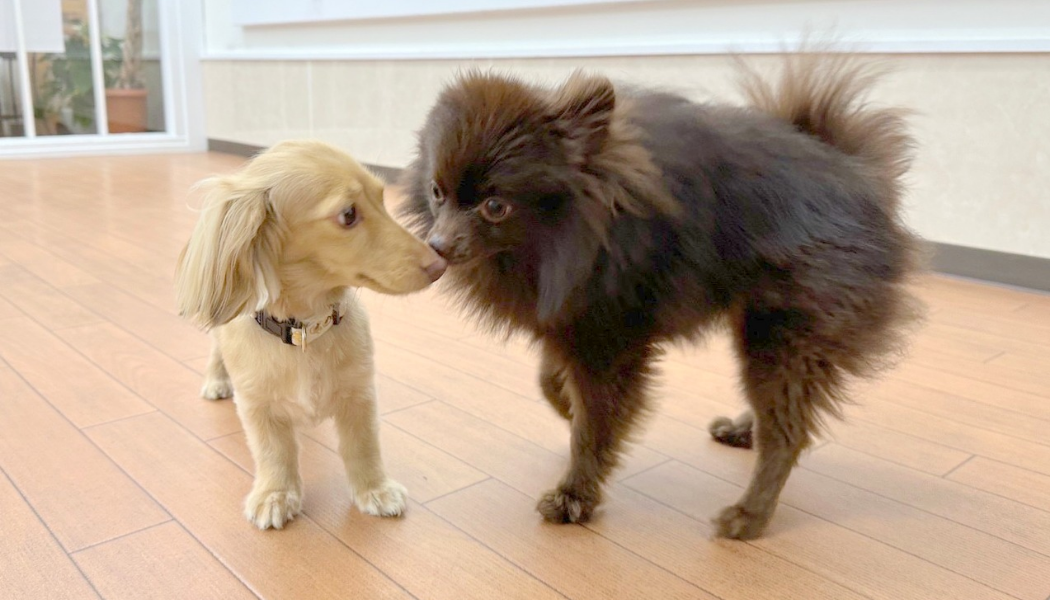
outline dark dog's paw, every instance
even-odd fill
[[[766,514],[755,514],[738,505],[733,505],[724,509],[714,521],[719,537],[741,540],[749,540],[759,538],[764,531],[769,521],[770,515]]]
[[[591,514],[597,503],[596,501],[583,498],[560,488],[545,493],[538,502],[537,509],[546,521],[554,523],[580,523],[585,522],[590,518]]]
[[[741,448],[752,448],[753,444],[752,425],[750,421],[743,423],[739,421],[734,421],[726,417],[719,417],[712,421],[708,428],[711,435],[716,441],[729,446]]]

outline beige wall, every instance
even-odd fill
[[[921,234],[934,241],[1050,258],[1050,54],[896,54],[882,57],[897,69],[877,91],[875,100],[909,107],[917,112],[912,122],[920,145],[908,200],[908,220]],[[411,156],[414,134],[441,85],[460,68],[474,64],[499,68],[534,80],[555,81],[581,65],[623,80],[676,88],[697,99],[735,99],[728,62],[722,55],[551,59],[513,59],[493,61],[249,61],[211,60],[204,64],[207,137],[264,146],[289,137],[311,136],[337,143],[366,162],[387,166],[403,166]],[[763,57],[753,59],[767,65],[775,58]]]

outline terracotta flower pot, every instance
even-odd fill
[[[106,103],[108,119],[108,129],[110,133],[121,133],[144,132],[147,127],[147,89],[106,89]]]

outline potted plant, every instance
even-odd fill
[[[127,0],[126,31],[121,47],[120,71],[112,85],[107,84],[106,95],[106,103],[108,118],[108,128],[110,133],[146,132],[147,124],[147,93],[141,77],[142,42],[142,0]]]
[[[40,75],[39,83],[35,90],[35,114],[38,132],[44,135],[79,133],[89,133],[94,131],[95,118],[91,66],[86,23],[69,24],[65,31],[65,53],[36,55],[32,56],[33,71]]]

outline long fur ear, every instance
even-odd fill
[[[599,151],[609,135],[609,129],[616,103],[616,97],[614,87],[611,81],[604,77],[587,75],[577,70],[555,93],[552,102],[554,117],[554,123],[565,140],[568,155],[573,162],[579,164],[586,163],[588,158]]]
[[[276,266],[278,238],[267,190],[263,187],[241,184],[237,176],[205,180],[202,185],[209,188],[202,212],[189,241],[179,257],[176,273],[177,306],[181,314],[207,329],[224,324],[238,316],[276,299],[278,292]]]

